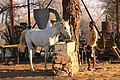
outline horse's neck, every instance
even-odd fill
[[[54,45],[57,41],[58,43],[58,40],[59,34],[53,37],[54,38],[49,38],[50,45]]]
[[[57,27],[53,27],[55,28],[51,28],[51,30],[49,30],[49,39],[50,45],[54,45],[58,40],[58,38],[60,31],[58,31]]]
[[[51,21],[49,20],[48,20],[46,28],[53,26],[52,25]]]
[[[49,34],[50,37],[53,38],[59,34],[61,32],[56,28],[58,27],[53,27],[55,28],[51,28],[51,30],[48,30]]]

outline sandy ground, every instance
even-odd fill
[[[91,71],[83,70],[87,68],[87,64],[83,64],[80,68],[80,71],[73,76],[72,77],[62,76],[55,76],[52,70],[52,65],[49,61],[47,64],[47,75],[44,74],[44,63],[42,59],[42,61],[36,60],[34,64],[35,71],[33,72],[32,73],[29,69],[29,63],[27,62],[15,65],[5,65],[4,63],[0,63],[0,80],[120,80],[120,61],[118,62],[109,63],[108,61],[100,62],[96,64],[96,71]]]

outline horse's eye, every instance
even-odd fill
[[[63,28],[66,30],[66,27]]]

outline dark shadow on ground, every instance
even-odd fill
[[[31,77],[44,76],[54,76],[54,74],[52,70],[47,70],[45,75],[44,70],[35,70],[34,72],[29,70],[5,70],[4,72],[0,72],[0,78],[8,78],[21,77]],[[2,68],[2,70],[3,70],[3,69]],[[1,71],[1,70],[0,69],[0,71]]]

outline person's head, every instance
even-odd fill
[[[89,26],[91,28],[93,28],[95,24],[95,22],[94,21],[90,21]]]

